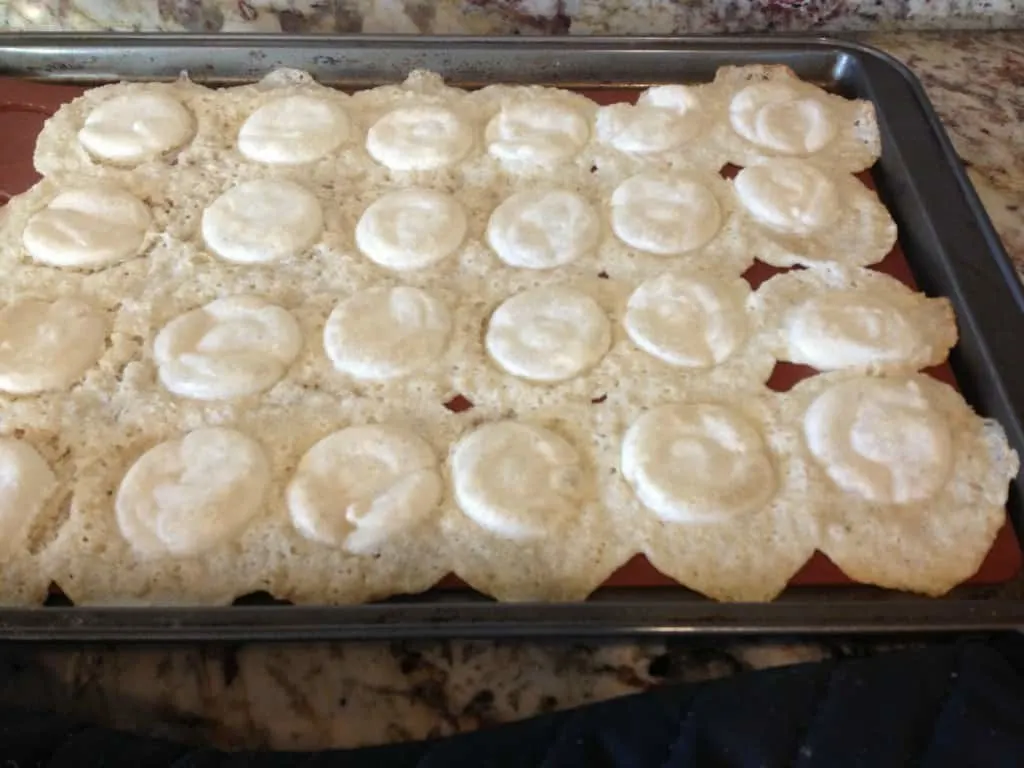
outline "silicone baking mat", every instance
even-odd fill
[[[885,55],[855,43],[807,38],[606,38],[532,39],[155,35],[27,35],[0,39],[0,76],[47,81],[45,92],[34,83],[6,84],[0,96],[0,130],[7,140],[0,142],[0,190],[15,194],[34,180],[27,163],[35,133],[48,111],[82,90],[79,86],[121,79],[174,79],[183,69],[209,85],[249,82],[280,66],[303,68],[325,83],[345,88],[400,80],[416,66],[437,71],[454,83],[531,82],[575,87],[602,101],[627,98],[648,83],[709,81],[718,67],[729,64],[786,64],[804,78],[876,104],[883,141],[882,158],[864,183],[873,184],[899,225],[901,246],[879,267],[931,295],[949,296],[959,319],[960,339],[948,365],[929,373],[956,382],[972,406],[1005,425],[1012,446],[1024,452],[1024,371],[1019,354],[1019,339],[1024,336],[1024,291],[925,94],[909,70]],[[1022,553],[1008,524],[976,578],[941,600],[852,585],[820,555],[807,564],[780,599],[770,604],[719,604],[674,586],[640,558],[626,565],[588,601],[563,604],[498,604],[465,589],[435,589],[421,595],[360,606],[279,606],[267,596],[249,596],[224,609],[163,607],[0,609],[0,637],[54,640],[279,639],[470,636],[600,636],[708,632],[900,632],[1024,627],[1024,581],[1018,573]],[[1024,505],[1018,479],[1012,484],[1008,512],[1020,524]],[[781,365],[772,384],[783,387],[809,372]],[[747,274],[755,286],[771,272],[760,265]]]

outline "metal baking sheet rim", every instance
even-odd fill
[[[1024,454],[1024,366],[1014,364],[1017,340],[1024,331],[1024,290],[917,77],[904,65],[884,52],[857,43],[827,38],[786,37],[598,38],[499,38],[382,36],[188,35],[84,35],[42,34],[0,34],[0,75],[75,82],[174,77],[184,69],[200,82],[251,79],[280,64],[347,73],[335,83],[364,84],[394,79],[415,66],[430,66],[464,82],[523,79],[521,67],[529,65],[533,81],[619,85],[671,79],[678,69],[655,74],[659,55],[689,59],[688,74],[707,77],[722,62],[782,62],[796,66],[808,58],[833,56],[831,78],[840,82],[849,66],[867,68],[889,158],[930,180],[879,178],[881,195],[896,188],[905,201],[892,206],[897,216],[909,209],[924,220],[913,228],[951,245],[953,256],[941,249],[926,273],[911,263],[924,289],[942,284],[955,304],[971,348],[953,363],[962,387],[964,367],[973,367],[967,398],[998,412],[1014,446]],[[499,604],[478,596],[426,595],[361,606],[60,607],[0,609],[0,639],[16,641],[107,641],[377,639],[425,637],[606,637],[710,634],[875,633],[1021,629],[1024,619],[1024,578],[1003,587],[960,588],[945,598],[917,598],[865,587],[795,589],[769,604],[717,604],[681,589],[603,590],[587,602],[564,604]],[[890,109],[916,143],[901,142],[889,135],[886,117]],[[613,81],[592,72],[607,68],[610,59],[638,77]],[[1011,509],[1021,511],[1020,478],[1011,487]],[[930,143],[931,162],[921,163],[920,149]],[[1023,516],[1010,515],[1020,537]],[[590,77],[578,77],[581,68],[590,68]],[[954,256],[969,253],[971,264]],[[984,293],[987,302],[971,301]]]

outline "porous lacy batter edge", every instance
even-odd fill
[[[884,273],[862,268],[843,268],[794,270],[776,275],[761,284],[752,297],[751,308],[762,331],[764,348],[777,360],[809,366],[812,361],[791,344],[786,333],[795,309],[810,299],[850,291],[869,291],[876,297],[882,297],[912,318],[912,325],[919,334],[919,346],[913,358],[873,363],[860,369],[862,373],[888,375],[905,374],[939,365],[946,361],[950,350],[958,341],[958,331],[952,303],[945,297],[929,297],[910,288],[895,278]]]
[[[1009,446],[1003,428],[993,420],[980,418],[951,386],[919,372],[892,379],[916,382],[929,402],[947,420],[953,442],[953,465],[941,495],[918,503],[895,505],[874,503],[838,488],[810,455],[803,439],[794,443],[808,469],[811,490],[805,502],[822,527],[819,548],[851,578],[864,583],[938,596],[971,577],[979,568],[1007,518],[1005,509],[1009,482],[1019,471],[1019,457]],[[858,377],[854,372],[832,372],[805,380],[779,399],[782,420],[798,428],[810,403],[829,387]]]
[[[149,446],[206,423],[236,424],[273,451],[275,474],[271,506],[278,504],[288,472],[306,448],[329,431],[353,423],[396,419],[438,430],[429,435],[441,457],[469,424],[511,415],[505,398],[486,398],[503,387],[485,387],[474,410],[453,416],[438,405],[457,388],[435,376],[391,387],[346,387],[324,366],[318,327],[335,300],[357,287],[383,282],[420,285],[452,296],[451,264],[398,279],[361,258],[346,235],[375,191],[416,183],[456,193],[470,212],[471,236],[458,256],[461,292],[479,297],[464,314],[465,340],[476,340],[482,330],[477,323],[500,298],[528,286],[568,281],[604,297],[618,335],[612,353],[624,345],[616,309],[640,279],[660,272],[673,261],[626,252],[607,232],[597,256],[555,276],[506,270],[507,277],[491,280],[484,259],[501,268],[480,242],[488,213],[511,189],[546,183],[535,178],[511,184],[485,159],[472,173],[396,174],[366,165],[359,132],[343,167],[336,161],[322,171],[268,169],[244,162],[222,174],[204,172],[203,161],[235,151],[217,138],[234,135],[243,117],[265,93],[256,85],[235,89],[247,106],[213,110],[225,120],[212,132],[200,122],[196,139],[170,167],[156,163],[130,171],[90,167],[86,175],[115,179],[151,198],[159,187],[190,196],[192,218],[169,220],[149,257],[125,263],[126,272],[146,264],[141,300],[117,311],[116,326],[121,337],[142,339],[117,374],[87,381],[67,395],[45,399],[63,415],[54,422],[34,414],[30,399],[19,401],[25,423],[44,422],[73,433],[91,425],[69,460],[66,447],[50,456],[60,477],[71,477],[63,467],[88,470],[71,506],[71,518],[46,553],[47,571],[79,601],[224,602],[239,593],[261,588],[302,601],[357,601],[422,589],[459,563],[423,553],[440,551],[422,531],[412,541],[396,541],[396,552],[416,549],[422,567],[409,569],[401,557],[383,559],[371,569],[352,569],[353,557],[301,540],[288,525],[282,507],[253,526],[226,560],[222,552],[188,562],[140,565],[124,558],[125,546],[114,526],[109,495],[124,470]],[[216,405],[175,401],[156,384],[149,353],[153,334],[170,318],[224,292],[258,292],[297,312],[306,334],[306,352],[286,379],[259,400]],[[208,257],[194,237],[203,204],[241,178],[292,176],[317,189],[323,200],[349,199],[352,205],[325,205],[329,230],[311,259],[286,265],[283,280],[262,267],[234,267]],[[635,411],[637,397],[608,392],[623,379],[617,374],[593,377],[605,387],[572,383],[578,391],[568,406],[547,405],[547,397],[515,411],[515,416],[553,425],[587,454],[586,441],[573,425],[599,414],[623,425]],[[656,362],[645,356],[628,364],[643,372],[645,401],[668,402],[696,397],[695,392],[722,391],[723,380],[686,381],[649,370]],[[620,177],[591,172],[591,146],[552,179],[560,186],[582,190],[601,208]],[[637,549],[634,544],[608,548],[571,585],[548,587],[550,600],[580,598]],[[104,292],[91,284],[130,282],[129,278],[70,273],[53,276],[55,291]],[[613,517],[614,527],[635,532],[646,511]],[[263,436],[303,423],[303,432],[267,445]],[[206,104],[215,92],[181,83],[196,104]],[[513,599],[523,580],[515,572],[499,586]],[[403,414],[386,404],[399,393],[413,406]],[[447,502],[440,519],[463,519]],[[618,263],[622,269],[599,269],[612,279],[595,278],[595,269]],[[251,546],[265,553],[263,564],[246,554]],[[195,283],[189,275],[197,267],[207,278]],[[342,264],[332,273],[323,269],[327,263]],[[266,546],[267,537],[289,545]],[[690,264],[705,253],[678,260]],[[314,275],[318,290],[307,290]],[[472,579],[471,566],[460,567]]]
[[[598,405],[517,413],[518,419],[550,428],[570,440],[579,451],[594,495],[581,505],[582,516],[534,545],[520,547],[483,535],[454,507],[449,490],[435,520],[395,539],[379,558],[356,557],[302,539],[289,524],[282,492],[300,456],[317,440],[344,425],[381,422],[407,426],[430,440],[442,461],[459,437],[482,423],[511,415],[477,408],[457,415],[440,408],[428,413],[361,400],[340,401],[322,393],[305,393],[300,405],[211,408],[179,402],[160,390],[123,404],[103,403],[77,392],[58,400],[17,401],[8,409],[24,427],[24,436],[51,461],[62,483],[52,506],[34,525],[41,537],[50,535],[60,511],[70,508],[70,517],[41,557],[10,564],[15,579],[34,565],[38,579],[5,596],[8,601],[34,603],[51,578],[79,603],[225,603],[237,595],[261,589],[302,602],[355,602],[426,589],[452,570],[476,586],[509,599],[581,599],[638,550],[685,584],[720,599],[771,599],[818,546],[847,566],[847,557],[828,532],[836,524],[830,516],[849,508],[851,499],[823,480],[798,437],[800,415],[810,395],[847,374],[817,376],[786,395],[766,392],[732,401],[717,394],[692,392],[682,401],[727,403],[760,427],[783,484],[767,510],[722,526],[664,525],[638,504],[621,479],[617,463],[622,435],[642,409]],[[265,511],[238,540],[195,558],[136,559],[117,531],[112,502],[123,471],[153,444],[210,423],[231,426],[259,440],[269,454],[274,472]],[[1016,459],[996,424],[977,418],[951,388],[918,375],[955,426],[958,487],[982,489],[967,495],[981,528],[957,525],[957,557],[952,565],[940,540],[930,542],[925,564],[948,563],[937,572],[915,568],[914,577],[893,577],[877,558],[856,558],[851,566],[860,580],[939,594],[975,571],[1003,520],[1007,478],[1016,473]],[[964,503],[936,510],[930,503],[928,517],[940,528],[964,519]],[[988,479],[974,486],[961,471],[964,465]],[[763,557],[766,536],[782,545]],[[728,542],[728,558],[713,545]],[[120,407],[116,423],[109,417]]]
[[[519,545],[484,532],[457,509],[452,498],[448,458],[458,439],[479,425],[513,415],[480,407],[455,415],[440,407],[428,411],[357,399],[341,401],[322,392],[306,392],[298,403],[280,405],[210,407],[182,402],[159,390],[110,404],[75,397],[68,421],[88,425],[70,440],[70,517],[47,552],[47,574],[78,604],[223,604],[239,595],[259,590],[300,602],[351,603],[424,590],[452,571],[479,589],[505,600],[582,600],[638,551],[645,551],[683,583],[720,599],[765,600],[775,596],[815,549],[814,520],[803,515],[809,504],[796,480],[802,472],[792,461],[786,430],[775,421],[772,393],[746,394],[734,401],[720,395],[690,393],[683,401],[724,403],[738,410],[762,430],[783,483],[768,510],[721,525],[663,525],[623,490],[618,465],[622,433],[642,410],[603,404],[520,411],[515,419],[547,428],[568,439],[580,454],[585,488],[579,517],[558,525],[537,541]],[[318,440],[339,428],[370,422],[408,427],[428,440],[437,452],[447,484],[444,500],[433,519],[391,540],[378,557],[355,556],[302,538],[290,523],[283,492],[300,457]],[[238,539],[193,557],[138,559],[118,531],[113,502],[123,473],[149,447],[200,426],[228,425],[259,441],[271,460],[272,478],[264,510]],[[766,535],[780,545],[764,552]],[[728,556],[714,545],[728,545]]]

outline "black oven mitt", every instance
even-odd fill
[[[1016,768],[1024,765],[1024,640],[1016,634],[931,645],[920,649],[752,672],[719,681],[665,688],[473,733],[429,742],[319,753],[222,753],[89,726],[53,715],[0,710],[0,766],[7,768],[365,768],[692,768],[922,767],[927,768]]]

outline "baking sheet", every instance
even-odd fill
[[[186,68],[195,79],[214,84],[254,80],[279,65],[307,69],[323,82],[352,88],[401,79],[413,67],[427,67],[462,85],[496,82],[539,82],[591,89],[710,79],[719,65],[784,62],[801,76],[845,94],[875,101],[883,140],[883,158],[873,172],[874,183],[899,224],[907,264],[923,291],[953,300],[962,338],[950,361],[962,392],[981,413],[1001,420],[1015,449],[1024,453],[1024,369],[1018,364],[1014,343],[1024,329],[1024,301],[1013,270],[918,84],[901,65],[870,49],[829,40],[745,39],[570,39],[292,38],[285,36],[97,36],[40,35],[0,38],[0,76],[89,85],[120,79],[172,79]],[[106,609],[56,607],[0,611],[0,637],[51,639],[132,639],[374,637],[461,635],[598,635],[680,632],[903,631],[1024,626],[1020,578],[1000,587],[963,586],[945,599],[916,598],[864,587],[790,588],[780,601],[767,605],[719,605],[678,587],[606,588],[585,603],[566,605],[500,605],[461,590],[442,590],[371,606]],[[1007,527],[979,581],[1004,581],[1019,567],[1019,546]],[[27,99],[0,101],[0,122],[41,120],[46,106]],[[0,164],[16,162],[25,150],[15,140],[0,147]],[[1013,483],[1009,514],[1018,531],[1022,518],[1020,487]],[[808,580],[818,584],[837,581],[826,560]],[[647,573],[645,578],[618,579],[617,584],[665,584]]]

